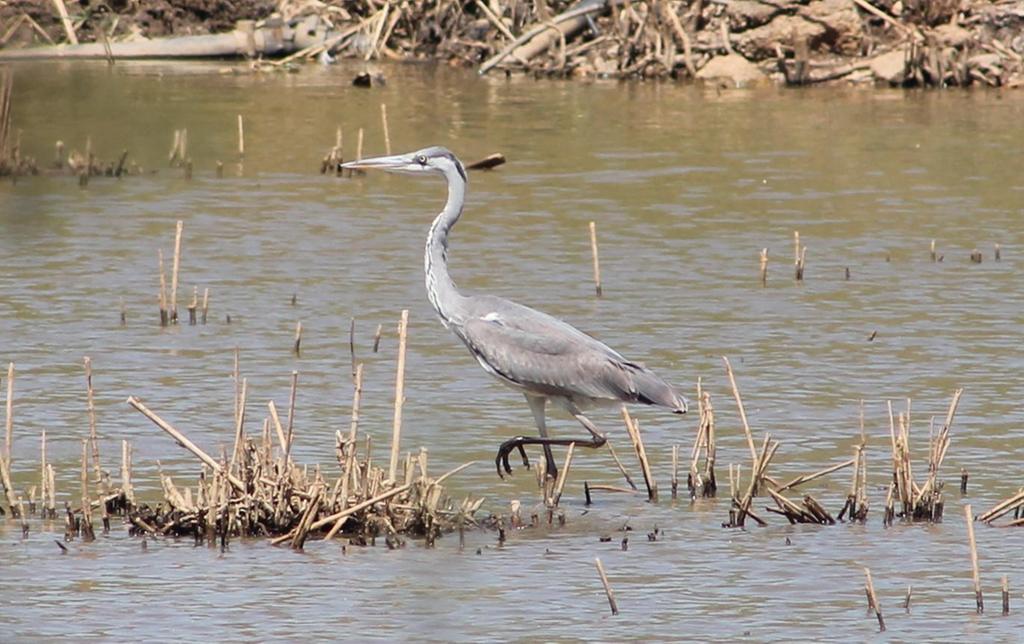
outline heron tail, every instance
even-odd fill
[[[639,365],[630,365],[633,384],[633,392],[636,403],[665,407],[678,414],[683,414],[687,412],[688,405],[686,399],[675,390],[673,386],[649,370]]]

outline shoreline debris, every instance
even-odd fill
[[[767,5],[755,2],[567,0],[520,5],[482,2],[372,5],[348,0],[316,6],[297,0],[268,3],[245,16],[231,3],[203,9],[184,7],[170,14],[152,0],[140,0],[120,12],[111,30],[95,22],[111,12],[84,15],[76,28],[69,29],[46,3],[13,5],[0,13],[0,20],[10,18],[0,60],[244,57],[255,61],[252,68],[294,70],[297,62],[321,65],[337,56],[357,60],[426,60],[477,68],[479,74],[520,72],[540,76],[580,78],[672,78],[704,83],[716,88],[741,87],[769,82],[795,86],[825,83],[874,84],[901,87],[1024,87],[1024,57],[1016,40],[1022,22],[1016,4],[971,0],[961,3],[895,3],[861,0],[807,2],[785,0]]]

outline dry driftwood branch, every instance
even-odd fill
[[[582,0],[575,7],[531,28],[500,52],[481,65],[478,74],[484,75],[510,55],[527,62],[535,56],[545,51],[555,42],[579,31],[587,24],[586,16],[604,10],[608,4],[607,0]]]

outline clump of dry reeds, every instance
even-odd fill
[[[944,504],[942,493],[943,484],[938,479],[939,470],[950,445],[950,430],[963,389],[957,389],[954,393],[944,423],[936,435],[933,430],[929,438],[929,451],[926,480],[920,486],[914,479],[910,454],[910,403],[908,399],[906,411],[894,416],[891,403],[888,403],[893,467],[892,479],[887,496],[884,520],[885,525],[891,525],[896,517],[916,521],[941,521]],[[900,510],[895,509],[897,501],[900,505]]]
[[[215,459],[133,396],[127,402],[203,462],[203,469],[194,487],[183,487],[161,472],[165,503],[157,508],[142,505],[128,515],[136,533],[193,536],[197,542],[220,542],[223,547],[234,536],[271,536],[274,544],[287,543],[299,550],[310,535],[330,539],[339,534],[358,544],[368,544],[383,534],[389,547],[399,547],[406,536],[423,538],[430,546],[439,535],[475,523],[473,517],[484,499],[453,501],[444,488],[443,481],[471,464],[467,463],[436,478],[428,474],[426,449],[393,461],[391,469],[383,459],[379,467],[373,457],[371,437],[358,437],[359,407],[362,389],[362,364],[356,371],[351,425],[348,434],[335,433],[335,451],[341,474],[332,478],[319,467],[298,466],[291,455],[295,431],[293,421],[297,376],[295,372],[287,421],[283,424],[272,400],[269,404],[260,434],[251,436],[245,431],[247,382],[243,379],[237,406],[233,448]],[[392,445],[392,453],[398,455],[398,445]]]
[[[687,480],[687,485],[692,500],[698,497],[708,498],[716,496],[717,484],[714,468],[716,458],[715,421],[714,409],[711,403],[710,393],[703,390],[702,383],[698,378],[698,393],[699,419],[697,435],[691,454],[690,469]],[[700,463],[702,452],[704,456],[702,467]]]

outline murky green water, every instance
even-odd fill
[[[357,356],[366,363],[363,426],[384,446],[390,435],[397,313],[411,309],[404,444],[429,447],[432,471],[480,461],[453,481],[456,491],[487,495],[487,510],[506,512],[509,500],[540,501],[532,475],[498,480],[490,463],[498,442],[534,427],[522,398],[490,380],[434,318],[422,288],[422,239],[445,194],[439,182],[377,175],[347,181],[317,174],[319,163],[342,124],[349,157],[363,126],[366,155],[384,152],[378,105],[386,102],[395,151],[444,143],[468,161],[501,150],[511,162],[496,172],[472,175],[467,212],[452,238],[453,271],[465,290],[500,294],[560,315],[682,385],[691,396],[700,375],[718,410],[719,476],[724,491],[728,464],[750,461],[720,359],[732,358],[755,434],[770,432],[783,444],[771,468],[780,479],[850,457],[865,400],[871,509],[868,525],[788,526],[774,516],[769,527],[726,531],[727,500],[649,504],[641,498],[601,493],[584,509],[582,482],[620,483],[608,454],[577,452],[566,494],[567,526],[516,533],[500,548],[490,533],[474,534],[465,553],[448,537],[434,549],[350,549],[315,541],[300,555],[262,542],[234,543],[225,554],[184,542],[129,539],[122,529],[59,555],[60,527],[36,523],[26,541],[15,523],[0,523],[0,622],[7,637],[22,640],[69,634],[99,639],[262,638],[567,639],[868,639],[878,630],[864,609],[862,566],[869,565],[894,639],[1017,639],[1023,579],[1015,572],[1024,532],[976,526],[989,612],[975,616],[961,502],[981,510],[1016,491],[1024,475],[1016,451],[1022,440],[1021,261],[1024,186],[1018,154],[1024,135],[1024,95],[1009,93],[839,91],[714,93],[668,85],[575,84],[475,78],[469,72],[412,66],[386,68],[387,87],[362,91],[347,84],[354,68],[308,69],[294,75],[223,74],[216,64],[16,67],[14,109],[25,152],[49,161],[56,138],[111,159],[124,147],[154,176],[93,180],[85,190],[65,176],[0,183],[0,361],[17,363],[14,479],[22,491],[37,481],[39,433],[46,429],[61,501],[77,494],[79,441],[87,432],[81,357],[92,356],[104,465],[116,473],[121,438],[136,445],[136,488],[153,500],[158,494],[157,461],[179,480],[195,475],[197,463],[123,403],[135,394],[211,451],[232,440],[232,351],[239,346],[254,417],[270,399],[286,404],[291,369],[299,370],[296,457],[333,468],[333,430],[347,426],[350,395],[348,325],[356,317]],[[885,400],[913,397],[916,471],[923,472],[930,416],[942,415],[955,386],[966,388],[946,463],[946,522],[881,527],[889,455]],[[211,288],[210,325],[162,329],[157,325],[157,248],[170,254],[176,219],[185,220],[182,290]],[[698,419],[637,410],[664,498],[673,443],[688,454]],[[187,127],[195,178],[165,167],[174,129]],[[834,513],[841,507],[850,478],[846,472],[807,488]],[[593,298],[587,223],[597,221],[605,298]],[[603,559],[623,612],[610,618],[592,559]],[[638,476],[616,414],[594,414]],[[805,284],[792,279],[792,230],[808,245]],[[1010,574],[1015,614],[998,616],[998,581]],[[237,168],[236,114],[246,116],[246,163]],[[770,248],[769,287],[758,284],[758,250]],[[955,489],[960,466],[971,471],[970,495],[961,501]],[[291,355],[293,328],[300,319],[304,329],[302,358]],[[370,352],[376,325],[386,326],[380,354]],[[899,607],[908,584],[915,585],[912,614]],[[946,261],[932,264],[927,249],[933,237]],[[552,424],[559,436],[579,433],[573,422]],[[986,255],[980,266],[967,260],[975,246]],[[216,160],[225,162],[225,179],[214,178]],[[122,296],[129,326],[118,326]],[[619,547],[628,522],[630,548]]]

